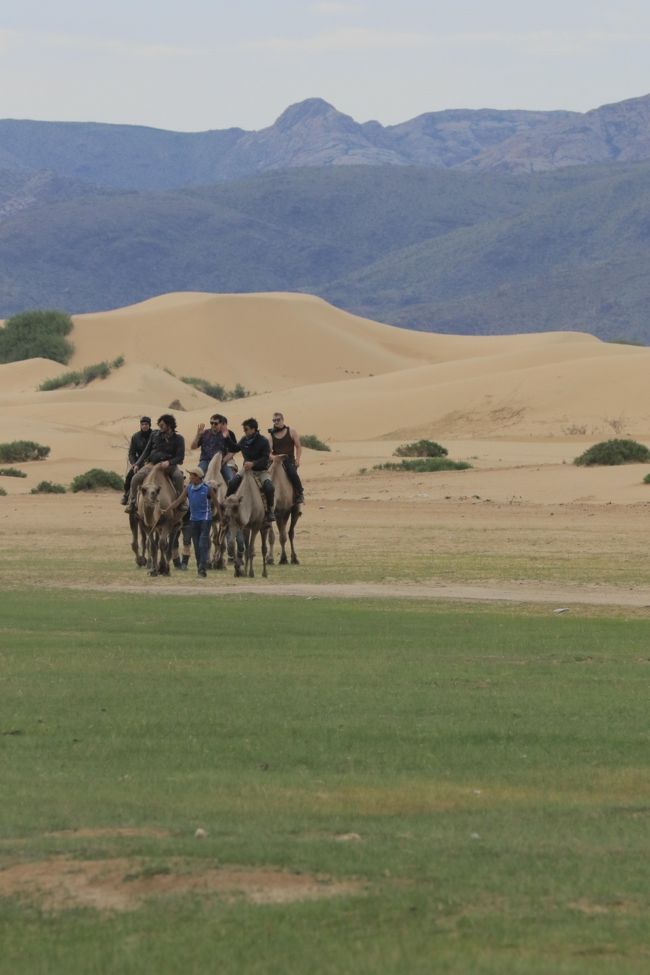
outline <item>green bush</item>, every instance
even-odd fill
[[[120,355],[113,360],[110,364],[110,369],[116,369],[120,368],[125,364],[125,360],[124,356]]]
[[[33,461],[45,459],[50,452],[50,447],[41,445],[35,442],[29,441],[12,441],[14,442],[0,443],[0,461],[9,463]]]
[[[0,476],[26,478],[27,474],[19,469],[12,467],[7,468],[0,468]]]
[[[57,377],[50,378],[43,381],[38,387],[39,391],[49,391],[68,386],[85,386],[97,379],[105,379],[110,373],[113,368],[120,368],[104,361],[102,362],[84,367],[82,370],[65,372]]]
[[[38,494],[59,494],[66,493],[66,489],[63,485],[49,481],[41,481],[29,492],[33,495]]]
[[[65,364],[69,361],[73,351],[73,345],[64,337],[71,332],[73,325],[70,316],[63,312],[52,310],[32,310],[15,315],[6,321],[4,328],[0,329],[0,362],[5,363],[40,357],[47,358]]]
[[[322,451],[331,451],[331,448],[317,436],[312,434],[301,435],[300,439],[302,446],[310,449]]]
[[[650,474],[648,474],[644,477],[643,482],[643,483],[650,484]]]
[[[251,395],[251,392],[245,389],[242,384],[237,383],[232,390],[227,390],[222,384],[216,383],[197,377],[180,377],[183,383],[190,385],[216,400],[223,401],[245,398]]]
[[[650,450],[644,445],[630,439],[613,439],[595,444],[574,460],[574,464],[581,466],[606,465],[611,466],[629,463],[645,463],[650,461]]]
[[[443,457],[448,455],[448,450],[436,442],[424,439],[401,445],[394,451],[394,456],[407,457]]]
[[[0,486],[0,496],[7,496],[7,492],[4,488]]]
[[[466,462],[456,462],[444,457],[431,457],[409,460],[404,460],[400,462],[389,462],[377,465],[372,469],[379,470],[406,471],[419,473],[469,469],[473,466]]]
[[[75,476],[71,484],[71,489],[73,493],[84,491],[90,491],[107,488],[115,490],[123,491],[123,478],[113,471],[109,471],[102,469],[91,469],[83,474]]]

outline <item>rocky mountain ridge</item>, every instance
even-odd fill
[[[16,171],[43,171],[113,189],[163,190],[211,184],[286,168],[336,165],[421,166],[501,173],[537,172],[571,166],[650,159],[650,94],[581,113],[563,111],[453,110],[427,113],[390,127],[373,120],[361,124],[320,98],[311,98],[288,107],[271,126],[254,132],[236,128],[195,133],[182,133],[137,126],[0,119],[0,169]]]

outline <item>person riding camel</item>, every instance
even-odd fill
[[[131,481],[129,501],[125,510],[128,514],[134,510],[139,487],[148,474],[152,466],[158,464],[164,469],[170,478],[178,496],[184,489],[184,480],[180,465],[184,462],[185,450],[185,442],[183,437],[176,432],[176,420],[174,416],[169,414],[164,414],[157,420],[158,430],[153,433],[143,453],[135,464],[136,472]]]
[[[294,490],[294,504],[304,504],[304,489],[298,471],[300,464],[302,449],[300,438],[297,431],[285,424],[283,413],[276,411],[272,418],[273,427],[268,429],[271,452],[271,459],[282,457],[285,470]]]
[[[201,451],[198,466],[206,473],[211,460],[218,453],[222,453],[222,463],[221,472],[227,484],[234,475],[232,468],[228,466],[228,462],[231,458],[236,441],[234,437],[227,429],[227,419],[220,414],[213,414],[210,418],[210,429],[206,430],[204,422],[197,426],[196,434],[190,446],[192,450],[200,447]]]
[[[137,462],[142,455],[152,435],[151,418],[147,416],[142,416],[140,420],[140,429],[133,434],[131,438],[128,453],[128,461],[129,467],[125,478],[123,495],[121,500],[121,504],[126,505],[128,502],[131,481],[136,470],[136,466]]]
[[[268,439],[260,434],[257,419],[249,418],[242,423],[244,434],[234,449],[234,453],[241,451],[244,459],[243,469],[252,473],[266,499],[267,507],[266,523],[275,522],[274,506],[275,490],[268,470],[270,462],[270,445]],[[226,496],[231,496],[236,492],[242,481],[242,474],[236,474],[228,485]]]

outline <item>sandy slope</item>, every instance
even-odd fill
[[[332,454],[307,453],[303,469],[308,482],[328,470],[344,477],[389,457],[398,441],[422,435],[444,441],[453,456],[469,458],[477,469],[449,482],[468,485],[451,493],[485,496],[609,500],[610,491],[623,502],[645,500],[639,469],[626,469],[605,482],[601,472],[581,471],[567,463],[591,441],[628,433],[642,440],[650,432],[649,349],[608,344],[581,333],[549,333],[495,337],[464,337],[410,332],[355,317],[307,295],[216,295],[192,293],[165,295],[132,307],[74,318],[75,357],[68,368],[40,359],[0,366],[0,413],[4,440],[33,439],[52,447],[51,458],[43,464],[27,465],[28,480],[1,479],[9,493],[24,493],[40,478],[65,481],[94,465],[123,470],[126,444],[142,411],[156,417],[179,400],[184,410],[175,409],[181,430],[190,442],[197,425],[220,405],[179,380],[179,375],[194,375],[231,386],[239,381],[259,394],[223,405],[237,433],[244,416],[256,415],[265,428],[273,411],[280,408],[301,432],[315,433],[334,444]],[[37,392],[43,378],[119,355],[125,356],[126,366],[84,388]],[[372,475],[374,494],[380,493],[377,477],[393,485],[395,475]],[[436,475],[429,483],[438,495],[448,480]],[[402,479],[397,490],[408,496],[415,481]],[[549,449],[530,452],[529,445],[545,443]],[[512,441],[504,463],[505,441]],[[545,468],[541,477],[532,465]]]

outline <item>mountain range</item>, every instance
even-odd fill
[[[519,173],[539,172],[574,165],[638,161],[650,158],[650,95],[580,113],[564,111],[453,110],[427,113],[397,125],[383,126],[375,120],[360,124],[320,98],[311,98],[287,108],[271,127],[251,132],[236,128],[195,133],[182,133],[137,126],[0,119],[0,170],[43,171],[109,188],[153,190],[208,184],[286,168],[329,165],[428,166],[486,172]]]
[[[187,135],[137,127],[0,120],[0,190],[0,317],[31,307],[58,307],[74,313],[119,307],[170,291],[303,291],[317,294],[350,311],[404,327],[471,334],[577,328],[604,337],[650,342],[650,134],[650,95],[585,113],[462,111],[431,113],[400,125],[359,124],[316,98],[288,108],[273,126],[254,134],[238,129]]]

